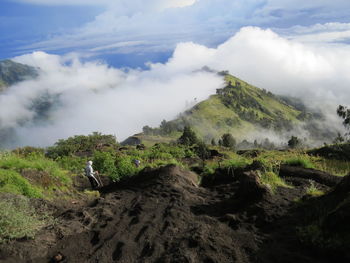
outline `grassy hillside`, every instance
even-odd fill
[[[160,141],[169,141],[178,137],[185,125],[190,125],[206,142],[210,142],[213,137],[216,141],[225,133],[230,133],[238,140],[248,139],[250,133],[266,129],[282,135],[287,132],[291,132],[295,127],[303,125],[303,121],[311,122],[314,115],[299,107],[298,109],[290,104],[285,100],[265,90],[260,89],[249,84],[229,74],[223,74],[226,82],[226,86],[217,90],[216,94],[211,96],[180,115],[175,120],[162,122],[159,128],[144,127],[143,134],[136,135],[143,143],[150,144],[154,141],[154,137],[158,135]]]

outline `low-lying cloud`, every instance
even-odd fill
[[[77,58],[56,56],[38,52],[16,58],[16,61],[41,68],[41,73],[38,79],[17,84],[0,96],[0,122],[3,127],[15,127],[21,138],[19,144],[44,145],[53,144],[57,139],[77,134],[86,134],[95,131],[114,134],[120,139],[139,131],[144,125],[157,126],[162,119],[171,119],[185,109],[186,102],[205,99],[224,83],[221,77],[214,74],[197,70],[205,66],[218,70],[228,70],[233,74],[252,84],[275,93],[300,97],[308,104],[319,108],[327,115],[327,124],[332,127],[340,127],[340,122],[335,113],[336,105],[345,104],[350,100],[348,89],[350,85],[350,77],[347,72],[350,65],[350,51],[347,45],[323,45],[322,47],[286,39],[269,30],[252,27],[246,27],[217,48],[210,48],[190,42],[178,44],[171,58],[165,63],[149,64],[149,70],[129,69],[125,70],[110,68],[102,63],[92,62],[82,63]],[[32,102],[44,95],[50,95],[54,104],[45,122],[32,124],[36,117]]]
[[[17,57],[16,61],[37,67],[40,71],[40,78],[23,82],[9,88],[6,93],[0,95],[0,122],[2,128],[15,128],[19,136],[18,144],[41,145],[48,145],[54,143],[57,139],[78,134],[86,134],[96,131],[116,135],[120,140],[142,129],[144,125],[158,126],[161,120],[173,118],[185,109],[187,104],[195,99],[200,100],[205,99],[224,83],[217,75],[206,72],[195,72],[180,70],[167,69],[167,65],[157,66],[157,68],[145,71],[137,70],[124,71],[119,69],[109,68],[106,64],[94,62],[82,63],[77,59],[66,58],[39,52],[33,54]],[[44,121],[37,122],[37,108],[34,104],[43,97],[50,98],[53,104],[48,107],[49,113]]]

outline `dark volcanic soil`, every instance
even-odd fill
[[[101,189],[101,197],[88,205],[73,204],[65,208],[55,206],[58,223],[49,229],[42,230],[35,240],[16,241],[0,246],[0,262],[123,262],[127,263],[138,262],[201,262],[207,263],[242,262],[333,262],[332,260],[302,245],[296,235],[296,228],[303,220],[303,210],[298,202],[305,194],[305,189],[310,183],[309,179],[313,179],[316,186],[325,191],[330,190],[340,179],[326,174],[298,168],[283,167],[283,177],[295,188],[280,188],[273,195],[271,190],[262,185],[254,169],[237,171],[233,173],[218,173],[210,183],[205,183],[206,187],[198,186],[198,176],[194,173],[183,170],[175,166],[169,166],[158,169],[144,171],[137,176],[115,185],[110,185]]]

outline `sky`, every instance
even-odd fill
[[[13,86],[4,94],[0,94],[0,124],[2,128],[14,128],[20,137],[19,145],[50,145],[58,139],[77,134],[86,134],[97,130],[117,135],[120,140],[141,130],[144,125],[157,126],[163,118],[169,120],[193,104],[194,99],[203,100],[223,85],[222,79],[210,73],[198,71],[205,65],[217,70],[226,70],[252,84],[278,94],[289,95],[303,98],[309,105],[320,108],[327,117],[327,124],[338,127],[340,123],[333,111],[338,104],[346,104],[350,99],[350,77],[347,70],[350,66],[350,1],[343,0],[188,0],[2,0],[0,4],[0,59],[11,58],[18,62],[41,68],[40,75],[36,80],[26,81]],[[33,103],[46,96],[58,103],[50,110],[49,122],[37,123]]]
[[[243,27],[248,26],[255,26],[265,29],[269,28],[288,38],[298,37],[302,40],[309,41],[314,40],[313,35],[318,34],[321,41],[323,37],[333,41],[347,42],[349,38],[349,20],[350,2],[346,0],[285,0],[281,1],[271,0],[129,0],[2,0],[0,11],[0,59],[8,58],[36,51],[43,51],[53,54],[63,55],[72,52],[79,53],[81,57],[101,59],[111,65],[118,67],[143,67],[146,62],[164,62],[168,59],[179,42],[193,42],[210,47],[215,47],[227,40]],[[328,23],[335,23],[333,27],[327,26]],[[344,38],[337,39],[341,33]]]

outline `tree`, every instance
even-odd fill
[[[344,142],[345,140],[345,139],[341,134],[339,131],[337,134],[337,136],[333,141],[333,143],[338,144],[340,144]]]
[[[217,145],[215,140],[216,139],[212,138],[211,143],[212,146],[216,146]]]
[[[198,139],[195,133],[191,128],[190,126],[185,126],[183,132],[182,136],[178,139],[178,142],[181,144],[188,145],[192,145],[197,143],[198,141]]]
[[[218,145],[220,146],[224,146],[223,145],[222,139],[219,139],[218,141]]]
[[[204,164],[205,160],[209,158],[210,156],[210,151],[206,144],[202,141],[198,141],[197,143],[196,152],[199,158],[202,160],[203,166],[204,168]]]
[[[147,135],[151,135],[153,133],[153,129],[149,126],[147,125],[142,128],[144,134]]]
[[[349,131],[350,129],[350,109],[347,108],[347,107],[340,105],[339,105],[337,109],[337,115],[343,119],[343,124],[345,128]],[[334,143],[340,143],[344,142],[344,141],[349,139],[350,132],[346,132],[342,138],[338,132],[338,137],[335,139],[338,140]]]
[[[347,128],[349,129],[350,127],[350,109],[347,108],[347,107],[340,105],[339,105],[337,109],[337,112],[338,116],[342,118],[343,120],[343,125]]]
[[[229,148],[234,149],[236,145],[236,141],[232,135],[228,133],[224,134],[223,134],[221,138],[222,142],[222,146]]]
[[[290,140],[288,142],[288,146],[291,148],[296,148],[301,145],[301,141],[295,136],[292,136]]]

